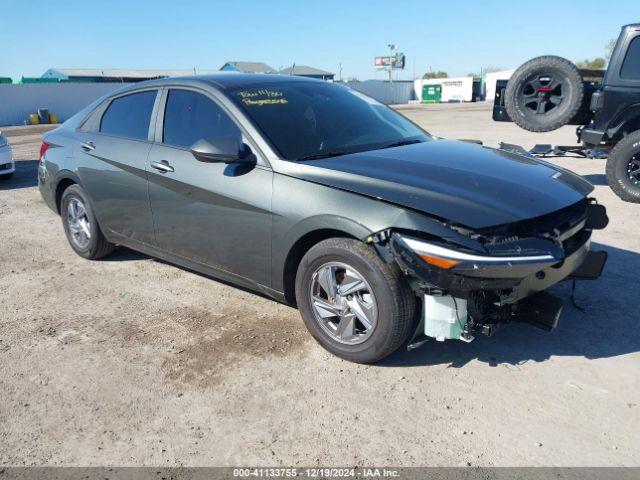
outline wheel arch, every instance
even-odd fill
[[[348,238],[359,240],[367,237],[371,232],[362,225],[342,217],[328,217],[322,216],[321,222],[318,218],[309,219],[316,226],[308,228],[297,227],[296,233],[289,237],[294,239],[289,242],[290,246],[286,251],[282,270],[279,275],[287,305],[296,306],[295,293],[295,280],[299,264],[306,253],[314,246],[320,242],[332,238]]]
[[[61,204],[62,196],[65,190],[70,186],[76,184],[81,184],[78,178],[72,171],[60,171],[56,178],[55,185],[55,195],[54,197],[56,209],[59,215]]]
[[[607,128],[606,132],[608,137],[616,143],[623,139],[627,135],[636,131],[640,130],[640,103],[636,103],[629,106],[619,113],[610,124],[611,126]]]

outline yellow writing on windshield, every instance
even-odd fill
[[[243,103],[246,105],[257,106],[281,104],[287,104],[288,102],[281,91],[266,89],[257,89],[259,90],[245,91],[241,91],[237,94],[241,97]]]

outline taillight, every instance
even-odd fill
[[[40,149],[39,155],[39,159],[41,162],[46,152],[49,148],[51,145],[45,141],[43,141],[41,146]]]
[[[603,90],[596,90],[592,95],[590,105],[590,109],[593,113],[600,111],[604,106],[605,96]]]

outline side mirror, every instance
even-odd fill
[[[190,150],[196,159],[203,162],[210,162],[231,163],[240,159],[241,155],[241,143],[239,139],[234,137],[226,137],[212,140],[202,139],[193,144]]]

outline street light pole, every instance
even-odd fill
[[[392,83],[392,77],[393,57],[393,51],[398,47],[394,44],[388,44],[388,48],[390,49],[389,64],[388,68],[389,76],[389,83]]]

